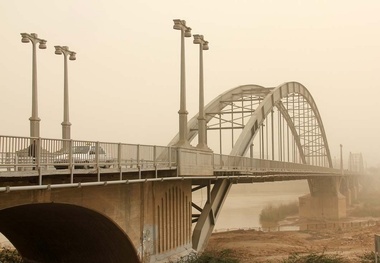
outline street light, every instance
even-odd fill
[[[209,50],[208,41],[205,41],[203,35],[193,35],[194,39],[193,43],[195,44],[199,44],[200,48],[199,63],[199,103],[198,126],[198,143],[197,148],[209,150],[208,146],[206,140],[207,142],[206,136],[207,138],[206,129],[206,122],[204,108],[204,101],[203,68],[203,50]]]
[[[33,53],[32,76],[32,116],[29,118],[30,122],[30,137],[40,137],[40,119],[38,116],[38,106],[37,85],[37,75],[36,48],[36,44],[39,43],[39,48],[42,49],[46,49],[46,40],[38,38],[37,34],[33,33],[30,34],[26,33],[21,33],[22,39],[22,43],[27,43],[31,42],[33,47]]]
[[[71,134],[70,129],[71,124],[69,121],[69,107],[68,76],[67,57],[69,54],[69,59],[72,60],[76,60],[76,53],[72,51],[70,51],[68,46],[55,46],[55,54],[64,56],[64,112],[62,126],[62,139],[69,139],[71,138]]]
[[[188,113],[186,109],[186,99],[185,66],[185,54],[184,37],[191,37],[191,28],[186,25],[186,20],[174,19],[174,24],[173,28],[177,30],[181,30],[181,67],[180,75],[181,73],[180,86],[180,100],[179,121],[179,140],[176,145],[182,147],[191,147],[187,137],[187,115]]]
[[[340,144],[340,169],[342,176],[344,172],[343,167],[343,149],[342,151],[343,146],[344,145]]]

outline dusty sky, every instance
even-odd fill
[[[61,123],[63,119],[63,57],[54,54],[54,45],[65,45],[77,53],[77,61],[69,61],[70,118],[73,139],[147,144],[166,145],[178,131],[179,87],[180,32],[173,29],[173,19],[185,19],[193,34],[203,34],[210,43],[210,50],[204,54],[205,98],[206,104],[225,90],[241,85],[252,84],[273,87],[288,81],[298,81],[307,87],[315,99],[322,117],[333,157],[339,157],[339,144],[343,144],[343,151],[347,158],[349,152],[362,152],[368,166],[379,166],[380,132],[379,116],[380,82],[380,0],[307,0],[185,1],[67,0],[63,1],[51,0],[2,0],[0,4],[1,38],[0,61],[0,119],[1,123],[0,134],[6,135],[29,136],[29,118],[31,114],[31,88],[32,44],[22,44],[20,33],[37,33],[39,37],[47,40],[47,50],[37,50],[39,115],[41,119],[41,137],[61,138]],[[187,106],[189,119],[198,112],[198,45],[193,45],[192,38],[186,41]]]

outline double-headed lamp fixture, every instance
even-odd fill
[[[68,46],[55,46],[55,54],[60,55],[64,54],[65,56],[69,55],[69,60],[76,60],[76,53],[72,51],[70,51]]]
[[[184,20],[178,19],[174,19],[174,24],[173,29],[180,30],[182,30],[184,32],[184,36],[187,37],[191,37],[191,28],[187,26],[186,25],[186,21]]]
[[[203,35],[199,35],[197,34],[192,36],[194,37],[193,43],[196,44],[200,44],[202,46],[202,50],[209,50],[208,41],[205,41]]]
[[[22,43],[29,43],[31,40],[33,44],[38,43],[39,43],[39,48],[41,49],[45,49],[47,48],[46,43],[47,41],[43,39],[38,38],[38,35],[35,33],[27,34],[29,33],[21,33],[22,39]]]

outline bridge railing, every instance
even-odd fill
[[[87,141],[38,138],[25,137],[5,136],[0,136],[0,171],[21,171],[34,169],[49,170],[61,169],[94,168],[105,168],[136,169],[140,170],[145,169],[152,169],[172,167],[177,165],[177,156],[175,148],[158,146],[115,143]]]
[[[214,170],[219,171],[243,171],[247,172],[264,171],[290,171],[288,172],[314,171],[319,173],[322,172],[330,172],[333,170],[331,168],[325,167],[302,164],[297,163],[276,161],[246,157],[235,156],[216,154],[214,154]]]
[[[72,169],[90,168],[94,169],[105,168],[114,168],[132,170],[145,170],[177,167],[177,148],[172,147],[116,143],[74,140],[69,140],[25,137],[5,136],[0,136],[0,172],[8,171],[41,170]],[[262,171],[275,171],[300,172],[305,171],[326,172],[330,172],[335,169],[324,167],[285,162],[266,160],[244,157],[214,154],[213,163],[209,163],[214,171],[245,171],[249,172]],[[76,151],[89,147],[91,151],[80,153]]]

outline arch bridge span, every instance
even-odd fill
[[[205,107],[208,150],[195,147],[174,147],[179,137],[175,136],[168,146],[161,146],[9,136],[0,136],[0,229],[14,244],[25,258],[33,262],[83,262],[89,259],[93,262],[122,262],[126,256],[132,262],[165,262],[174,255],[183,255],[192,250],[203,251],[214,227],[232,184],[282,180],[293,180],[308,179],[310,196],[300,201],[301,216],[315,218],[342,218],[345,214],[345,202],[357,188],[357,181],[353,180],[361,171],[343,173],[338,169],[334,169],[323,123],[315,102],[307,89],[301,83],[289,82],[276,87],[267,88],[256,85],[244,85],[228,90],[214,99]],[[188,122],[187,138],[193,145],[198,133],[198,114]],[[207,200],[203,206],[192,201],[192,195],[203,188],[206,192]],[[110,245],[113,256],[104,254]],[[59,250],[61,242],[65,244],[65,253]],[[77,154],[78,149],[88,149],[88,152]],[[86,254],[90,250],[95,251],[93,256]],[[101,239],[108,241],[101,244],[96,243]],[[34,242],[32,247],[27,247],[28,242]],[[44,224],[48,230],[44,233]],[[49,253],[43,253],[48,247]],[[37,221],[41,215],[43,220]]]
[[[211,101],[205,108],[208,136],[209,141],[214,137],[220,137],[217,141],[219,147],[210,147],[215,151],[226,153],[225,148],[229,150],[228,155],[245,156],[250,148],[253,142],[257,157],[261,159],[275,160],[287,162],[295,162],[320,166],[332,167],[332,160],[322,120],[315,102],[309,91],[301,84],[297,82],[288,82],[271,89],[256,85],[244,85],[228,90]],[[198,115],[196,115],[188,122],[188,140],[193,142],[198,132]],[[178,134],[169,144],[174,145],[178,140]],[[222,145],[226,141],[231,141],[230,145]],[[231,137],[223,138],[224,133]]]

